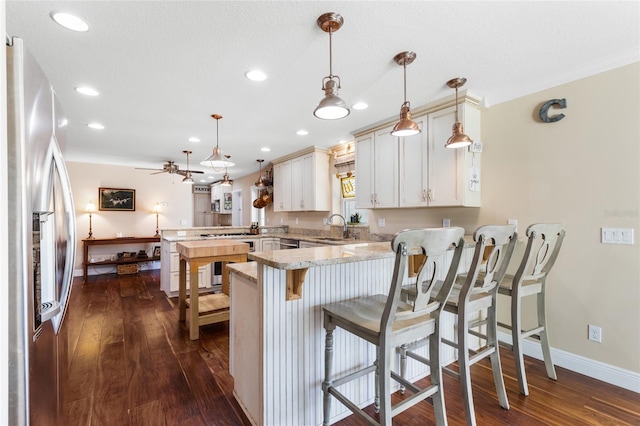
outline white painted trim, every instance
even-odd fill
[[[640,393],[640,374],[629,370],[627,370],[552,347],[551,352],[554,364],[580,374],[638,393]],[[539,360],[543,359],[540,343],[526,338],[523,345],[524,354]],[[512,340],[511,335],[505,332],[499,331],[498,336],[499,340],[511,344]]]

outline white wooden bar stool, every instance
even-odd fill
[[[496,391],[500,407],[510,409],[503,379],[497,337],[497,322],[496,311],[498,287],[504,277],[517,240],[515,225],[484,226],[477,229],[474,234],[475,248],[471,265],[467,273],[458,277],[444,307],[445,311],[455,314],[457,318],[457,343],[444,338],[441,342],[457,349],[458,359],[458,372],[445,367],[444,372],[460,379],[467,426],[476,424],[471,382],[470,366],[487,357],[490,358]],[[406,357],[415,358],[410,352],[428,343],[425,339],[409,345],[401,347],[401,373],[404,378],[406,368]],[[477,350],[470,348],[469,335],[477,337],[484,341],[485,345]],[[403,288],[409,302],[415,300],[415,288]],[[485,252],[489,252],[488,258],[484,259]],[[486,309],[486,319],[481,318]],[[486,332],[481,328],[486,326]]]
[[[523,342],[526,337],[532,337],[540,341],[545,365],[548,377],[557,381],[557,377],[551,355],[546,316],[546,305],[545,300],[546,288],[546,279],[556,260],[565,235],[564,225],[559,224],[532,224],[527,228],[526,233],[528,239],[522,260],[514,276],[506,275],[499,289],[499,294],[511,296],[511,325],[498,322],[499,326],[511,330],[512,338],[512,345],[500,341],[500,344],[513,349],[520,394],[529,395],[523,356]],[[522,317],[521,313],[522,299],[536,294],[537,304],[537,326],[528,330],[522,330]]]
[[[464,229],[458,227],[402,231],[390,242],[395,255],[395,264],[389,292],[386,296],[382,294],[331,304],[324,307],[324,327],[326,331],[325,350],[325,379],[322,384],[324,425],[328,425],[330,420],[331,397],[335,398],[351,410],[372,424],[391,425],[393,416],[428,398],[432,398],[437,425],[447,425],[442,384],[442,371],[440,365],[440,314],[455,280],[464,244]],[[333,354],[333,333],[337,326],[364,339],[377,347],[377,361],[372,365],[340,378],[334,378],[332,370]],[[397,346],[428,337],[430,345],[430,386],[420,389],[391,370],[391,364]],[[337,388],[364,375],[375,372],[375,403],[380,419],[379,423],[347,398]],[[413,254],[425,254],[428,260],[419,271],[416,287],[417,295],[413,306],[399,300],[409,257]],[[392,407],[391,404],[391,378],[415,393]],[[445,255],[450,248],[455,248],[452,262],[446,268]],[[442,281],[431,278],[441,276],[446,272],[446,278]],[[437,283],[439,290],[434,290]]]

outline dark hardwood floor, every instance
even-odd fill
[[[233,380],[228,371],[229,354],[228,322],[201,327],[200,341],[190,342],[185,325],[178,322],[176,300],[167,298],[159,287],[159,271],[145,271],[134,275],[111,275],[91,276],[85,284],[79,277],[75,281],[62,335],[69,356],[68,373],[63,385],[64,425],[250,425],[232,394]],[[543,364],[539,361],[528,358],[529,398],[518,394],[511,352],[502,351],[502,359],[505,379],[511,409],[507,411],[497,405],[491,370],[486,360],[472,367],[472,380],[478,425],[640,425],[640,398],[638,394],[559,368],[557,382],[547,379]],[[445,375],[445,396],[449,425],[464,425],[459,382]],[[394,418],[394,425],[434,425],[431,405],[421,403]],[[352,416],[337,423],[344,426],[363,425],[363,421]]]

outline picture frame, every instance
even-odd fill
[[[135,211],[135,189],[127,189],[107,188],[99,187],[99,211]]]
[[[160,257],[161,253],[161,247],[159,246],[154,246],[153,253],[153,257]]]
[[[341,190],[343,198],[355,198],[355,176],[351,175],[353,176],[345,177],[341,178]]]

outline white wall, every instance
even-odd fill
[[[87,203],[91,201],[98,207],[98,191],[100,187],[131,189],[136,189],[136,204],[134,212],[116,211],[97,211],[92,218],[93,237],[98,238],[114,238],[119,231],[125,236],[145,237],[155,235],[156,218],[152,211],[155,204],[161,201],[166,204],[159,216],[159,229],[168,228],[191,227],[193,223],[193,206],[192,185],[181,184],[182,176],[165,174],[151,175],[149,171],[137,170],[132,167],[115,166],[98,164],[67,162],[76,211],[78,242],[77,240],[76,274],[82,269],[82,239],[87,238],[89,230],[89,215],[83,211]],[[120,248],[115,251],[124,251]],[[114,247],[108,248],[113,251]]]

